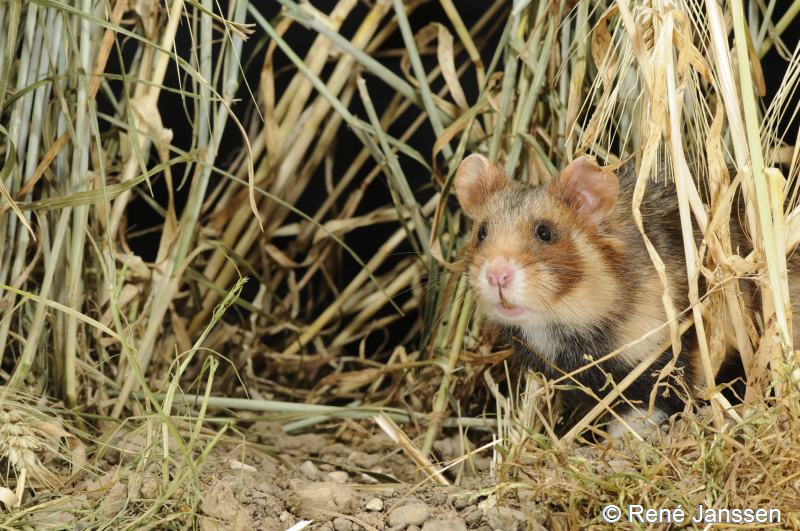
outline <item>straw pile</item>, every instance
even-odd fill
[[[486,2],[484,12],[465,23],[464,7],[451,1],[339,0],[324,9],[291,0],[264,6],[246,1],[9,1],[0,4],[0,154],[0,295],[0,458],[8,505],[19,505],[24,489],[62,484],[35,472],[45,452],[55,452],[75,467],[76,433],[99,454],[122,424],[143,431],[153,451],[142,456],[160,480],[159,497],[126,522],[133,526],[145,524],[172,498],[194,494],[192,479],[207,452],[236,424],[233,415],[208,419],[209,412],[251,410],[292,430],[312,430],[382,413],[383,429],[407,434],[406,449],[430,475],[431,448],[444,429],[486,428],[499,437],[497,492],[551,503],[566,528],[594,517],[608,501],[692,506],[700,498],[797,508],[786,492],[798,484],[797,361],[792,345],[785,256],[800,239],[800,218],[795,211],[798,152],[791,132],[800,61],[780,38],[800,9],[800,3],[683,0]],[[582,419],[562,439],[549,438],[554,383],[520,382],[507,367],[508,355],[477,316],[458,260],[468,224],[450,199],[450,182],[461,158],[475,150],[501,162],[515,178],[544,183],[580,151],[613,162],[637,153],[641,191],[662,171],[678,183],[692,306],[669,323],[675,342],[681,329],[696,327],[705,375],[713,375],[728,347],[737,348],[750,370],[745,405],[733,411],[713,386],[700,391],[711,407],[673,427],[671,444],[618,457],[625,466],[604,467],[574,448],[603,407]],[[732,249],[727,225],[736,188],[743,190],[753,249]],[[733,279],[756,278],[765,302],[762,316],[746,316]],[[767,101],[760,57],[779,53],[783,72],[775,97]],[[428,9],[442,13],[443,23],[424,24]],[[707,236],[699,249],[691,237],[694,226]],[[703,298],[697,283],[703,275],[711,293]],[[731,181],[726,169],[730,162],[739,170]],[[725,337],[725,324],[732,324],[737,336]]]

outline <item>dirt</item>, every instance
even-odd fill
[[[224,498],[217,494],[215,499],[220,501],[203,508],[204,519],[202,525],[204,529],[311,529],[345,531],[366,529],[418,531],[524,529],[525,515],[517,512],[499,528],[495,508],[479,509],[482,498],[474,496],[476,488],[492,484],[488,475],[489,459],[479,456],[477,475],[466,479],[460,487],[420,484],[414,465],[383,433],[362,433],[348,441],[330,434],[313,433],[297,435],[284,435],[277,426],[255,426],[263,443],[274,446],[279,452],[280,459],[265,456],[260,463],[248,462],[253,468],[244,473],[231,473],[216,467],[208,493],[225,493]],[[457,440],[437,444],[444,458],[452,458],[458,447]],[[306,527],[302,527],[304,521],[310,521]]]
[[[450,480],[458,479],[459,486],[438,486],[422,480],[422,476],[415,473],[416,467],[383,432],[366,432],[361,425],[348,436],[334,433],[284,434],[279,425],[263,424],[251,427],[247,434],[259,434],[249,445],[218,443],[203,462],[198,472],[199,484],[194,485],[197,494],[194,498],[178,491],[172,499],[185,499],[187,506],[173,505],[176,510],[196,513],[195,526],[205,531],[228,530],[314,530],[335,531],[380,530],[435,531],[544,529],[536,524],[534,508],[496,506],[491,490],[494,483],[489,473],[491,454],[479,455],[460,471],[453,467]],[[142,454],[141,441],[124,440],[115,445],[119,450],[107,453],[102,462],[103,473],[79,485],[77,490],[85,493],[84,502],[110,519],[122,512],[146,509],[147,504],[136,506],[130,500],[150,500],[158,497],[161,490],[159,470],[152,466],[137,470],[132,458]],[[441,440],[436,446],[443,460],[461,454],[459,439]],[[81,527],[78,513],[62,518],[70,525]],[[191,498],[197,500],[195,507],[189,507]]]

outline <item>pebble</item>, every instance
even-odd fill
[[[417,525],[423,524],[429,518],[429,508],[423,503],[418,502],[402,506],[395,509],[389,513],[387,521],[390,527],[397,527]]]
[[[334,471],[328,473],[328,478],[335,483],[345,483],[349,480],[349,476],[347,472],[341,471]]]
[[[292,488],[294,492],[292,503],[295,514],[307,519],[318,520],[324,520],[332,512],[343,514],[351,514],[356,498],[355,492],[346,485],[330,482],[315,482],[317,483],[294,484]]]
[[[333,526],[336,531],[352,531],[353,529],[352,522],[346,518],[338,517],[333,520]]]
[[[310,460],[306,460],[299,466],[299,470],[309,479],[317,479],[320,473],[316,466]]]
[[[456,509],[463,509],[473,504],[474,502],[469,495],[464,494],[460,495],[449,495],[448,500],[452,505]]]
[[[527,519],[525,514],[518,510],[507,507],[498,507],[494,506],[487,510],[484,515],[485,522],[493,529],[501,529],[505,531],[517,531],[525,528],[524,523]]]
[[[310,433],[294,436],[285,436],[281,437],[276,441],[276,445],[280,450],[292,452],[293,451],[301,451],[305,455],[315,455],[320,453],[327,445],[327,441],[322,435],[314,433]]]
[[[374,467],[382,460],[383,456],[380,454],[370,454],[359,451],[354,451],[349,454],[348,458],[348,462],[354,465],[368,470]]]
[[[467,531],[467,527],[463,521],[459,519],[445,519],[441,520],[428,520],[422,527],[422,531]]]
[[[478,507],[473,505],[463,510],[460,514],[461,518],[469,525],[474,527],[475,525],[479,523],[483,515],[481,511]]]
[[[367,503],[365,507],[368,511],[382,511],[384,507],[383,501],[378,498],[371,498]]]
[[[204,494],[203,512],[210,517],[228,522],[235,520],[240,509],[240,506],[238,502],[231,486],[228,482],[219,480],[208,490]]]

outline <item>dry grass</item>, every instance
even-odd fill
[[[80,480],[97,476],[99,460],[122,432],[140,434],[144,450],[125,466],[154,480],[150,504],[128,502],[109,522],[123,527],[185,525],[201,500],[197,473],[218,441],[241,438],[233,411],[252,411],[292,432],[334,426],[346,419],[380,419],[415,462],[441,483],[431,448],[443,430],[492,429],[498,470],[492,496],[534,500],[546,507],[555,528],[597,523],[603,504],[770,506],[796,516],[799,473],[797,358],[793,349],[785,256],[800,240],[795,183],[799,167],[796,140],[785,136],[796,107],[799,56],[779,40],[800,7],[796,0],[774,24],[776,2],[657,1],[487,2],[485,14],[466,26],[458,3],[439,1],[449,24],[421,25],[415,14],[431,2],[337,0],[326,13],[309,3],[279,0],[280,9],[243,2],[65,2],[0,2],[0,27],[9,28],[0,42],[0,234],[0,464],[0,497],[12,525],[52,501],[23,497],[28,487],[65,493]],[[700,341],[704,373],[711,382],[728,346],[736,347],[749,369],[745,403],[734,411],[713,385],[697,391],[711,406],[681,420],[658,445],[587,446],[582,435],[609,406],[613,394],[560,438],[554,434],[556,382],[517,381],[474,307],[458,262],[466,222],[449,201],[450,181],[461,158],[473,150],[499,160],[515,178],[544,183],[579,151],[615,161],[637,153],[640,166],[634,214],[653,177],[664,173],[677,183],[692,306],[667,322],[675,349],[681,332],[693,325]],[[743,190],[753,249],[732,249],[728,223],[736,187]],[[774,47],[785,59],[785,77],[773,100],[766,103],[760,59]],[[735,281],[755,278],[764,299],[763,315],[747,316]],[[43,458],[70,463],[59,478],[44,473]],[[650,247],[660,278],[670,308],[662,258]],[[420,149],[417,136],[433,131],[435,142]],[[706,234],[699,248],[691,235],[694,226]],[[739,172],[731,181],[725,167],[731,161]],[[148,228],[142,208],[159,218]],[[147,235],[153,258],[139,251]],[[187,128],[171,128],[178,114]],[[647,371],[657,352],[636,370]]]

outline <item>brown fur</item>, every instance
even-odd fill
[[[502,171],[478,155],[471,155],[469,166],[456,177],[456,193],[475,226],[465,254],[466,271],[480,308],[515,339],[519,353],[533,360],[533,367],[553,377],[585,366],[588,358],[595,359],[632,342],[618,357],[603,364],[596,372],[584,370],[578,381],[599,393],[608,375],[618,382],[646,356],[670,339],[660,282],[630,210],[636,179],[633,163],[624,164],[615,174],[599,168],[585,157],[575,161],[547,186],[536,187],[506,178]],[[686,269],[677,200],[673,184],[650,183],[640,208],[645,231],[665,265],[675,313],[688,309]],[[513,285],[499,288],[503,308],[497,306],[498,287],[488,285],[482,277],[484,264],[499,259],[512,264],[516,275]],[[676,365],[689,389],[699,384],[697,353],[688,343]],[[626,392],[626,398],[645,402],[657,381],[648,373]],[[740,226],[735,221],[731,227],[734,247],[751,248]],[[663,391],[659,407],[668,413],[679,409],[681,401]],[[544,223],[550,230],[553,240],[546,242],[537,237],[537,228]],[[651,369],[656,372],[673,358],[668,351]],[[504,307],[524,310],[522,317],[503,315]],[[752,285],[744,287],[744,296],[753,299],[755,290]],[[479,229],[486,235],[482,242],[477,239]]]

